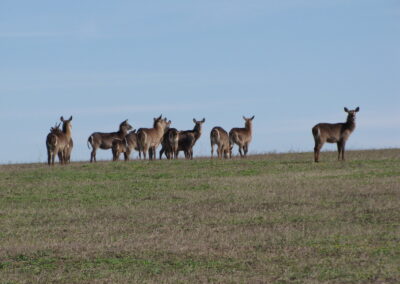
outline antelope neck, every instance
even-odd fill
[[[162,126],[160,123],[157,123],[154,128],[155,129],[159,132],[161,133],[162,132],[163,134],[164,130]]]
[[[351,117],[350,114],[347,118],[346,125],[349,129],[354,130],[355,126],[355,117]]]
[[[250,132],[252,132],[252,124],[247,122],[246,121],[245,128],[245,129],[249,131]]]
[[[71,137],[71,130],[69,126],[63,125],[63,132],[69,137]]]
[[[201,134],[201,126],[200,126],[196,124],[193,129],[194,134],[195,134],[197,140],[200,136]]]

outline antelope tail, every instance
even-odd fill
[[[218,132],[221,132],[217,129],[216,128],[217,141],[220,141],[221,140],[220,133]]]
[[[218,129],[214,128],[215,129],[212,129],[211,133],[210,137],[211,135],[211,145],[217,144],[217,141],[221,140],[220,139],[220,135]]]
[[[312,132],[314,137],[316,140],[319,139],[320,135],[321,137],[321,131],[319,126],[316,126],[312,128]]]
[[[90,136],[87,141],[88,150],[89,148],[90,150],[90,148],[92,141],[92,136]]]
[[[146,132],[142,131],[139,131],[137,135],[138,137],[138,145],[139,151],[144,151],[144,146],[146,142],[146,138],[147,138]]]

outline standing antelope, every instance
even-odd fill
[[[149,159],[151,160],[156,158],[156,149],[160,143],[166,130],[172,122],[167,120],[166,118],[162,119],[162,114],[158,118],[154,118],[153,128],[140,128],[137,133],[137,137],[139,152],[143,154],[145,160],[146,158],[146,153],[149,152]]]
[[[125,120],[120,124],[118,132],[106,133],[96,132],[91,134],[88,139],[87,143],[88,145],[89,150],[90,149],[89,144],[92,148],[90,162],[96,162],[96,152],[98,148],[106,150],[106,149],[110,149],[112,147],[112,143],[114,139],[118,139],[123,140],[127,134],[130,129],[131,131],[132,127],[127,121],[129,120]]]
[[[239,152],[241,157],[246,157],[248,152],[248,147],[252,139],[252,122],[255,116],[251,117],[252,118],[247,118],[243,116],[243,118],[245,121],[245,127],[243,128],[232,128],[229,133],[229,138],[232,149],[235,143],[236,144],[237,144],[239,148]]]
[[[48,155],[48,165],[54,165],[55,157],[57,154],[61,164],[65,164],[69,162],[73,144],[72,142],[71,133],[72,125],[71,123],[72,119],[72,115],[68,120],[64,120],[62,115],[60,119],[63,124],[62,131],[59,127],[60,125],[50,129],[50,133],[47,136],[46,140],[46,144]]]
[[[137,140],[137,135],[136,130],[134,130],[128,133],[123,140],[118,139],[114,139],[112,143],[113,162],[119,160],[120,153],[124,153],[124,157],[125,161],[129,161],[129,158],[132,151],[133,150],[139,151]]]
[[[62,131],[61,132],[60,126],[61,122],[58,126],[56,122],[55,126],[50,128],[50,133],[47,135],[46,140],[46,145],[48,157],[48,165],[54,165],[55,156],[59,153],[58,141],[57,136],[61,135]],[[62,158],[61,154],[59,154],[59,160],[61,163],[62,159]]]
[[[162,148],[159,153],[160,160],[161,158],[162,160],[162,156],[165,152],[167,159],[175,159],[177,158],[177,154],[179,142],[179,131],[175,128],[169,128],[165,133],[161,142]]]
[[[177,159],[179,151],[184,151],[185,157],[187,159],[193,159],[193,148],[195,144],[200,137],[202,133],[202,125],[205,121],[204,117],[203,120],[199,121],[193,118],[193,122],[195,123],[193,130],[180,131],[179,133],[178,146],[176,157]]]
[[[220,159],[224,156],[224,158],[230,158],[231,156],[231,152],[232,148],[229,140],[229,136],[227,132],[221,127],[216,126],[212,129],[210,133],[211,149],[211,158],[213,158],[214,149],[214,145],[217,145],[217,154]]]
[[[337,123],[333,124],[329,123],[320,123],[316,125],[312,128],[312,133],[314,137],[315,142],[314,153],[314,158],[315,162],[319,162],[320,151],[325,142],[332,143],[337,143],[338,155],[338,160],[340,160],[340,155],[342,158],[342,160],[345,160],[344,156],[345,150],[345,146],[346,142],[354,130],[356,126],[355,122],[356,118],[356,113],[361,109],[358,107],[354,110],[348,110],[345,106],[344,111],[348,113],[347,117],[347,121],[344,123]]]

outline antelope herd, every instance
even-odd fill
[[[90,135],[87,141],[88,147],[92,149],[89,162],[96,162],[96,152],[99,148],[104,150],[112,149],[113,161],[117,161],[123,152],[125,161],[129,160],[130,154],[134,151],[139,152],[139,159],[148,157],[152,160],[156,159],[156,148],[161,144],[159,155],[160,160],[164,154],[167,159],[177,159],[180,151],[183,151],[186,159],[193,159],[193,148],[202,134],[202,126],[206,119],[199,120],[193,119],[194,125],[192,130],[179,131],[175,128],[170,128],[171,121],[161,115],[153,120],[153,128],[139,128],[136,132],[126,119],[121,123],[117,132],[106,133],[95,132]],[[228,132],[221,127],[217,126],[210,131],[211,153],[211,159],[214,155],[214,146],[217,145],[217,155],[219,159],[232,157],[232,151],[234,144],[238,145],[238,150],[241,157],[246,158],[253,134],[253,120],[255,116],[249,118],[243,117],[245,124],[244,128],[233,128]],[[344,110],[347,114],[347,121],[343,123],[319,123],[312,128],[312,133],[315,141],[314,154],[314,161],[319,162],[320,151],[325,142],[332,143],[337,143],[338,153],[338,160],[344,160],[345,146],[346,142],[355,128],[355,120],[359,107],[353,110],[348,110],[345,106]],[[54,165],[55,156],[58,156],[60,164],[69,164],[73,146],[72,133],[72,115],[67,121],[61,116],[59,124],[51,127],[46,139],[46,144],[48,155],[48,165]]]

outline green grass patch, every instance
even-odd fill
[[[313,153],[268,154],[229,160],[206,159],[163,161],[100,162],[96,164],[82,163],[51,167],[36,164],[0,166],[0,283],[259,283],[396,283],[400,277],[400,214],[398,203],[400,199],[400,151],[396,149],[365,151],[348,151],[347,162],[338,162],[334,152],[323,152],[321,164],[312,163]]]

